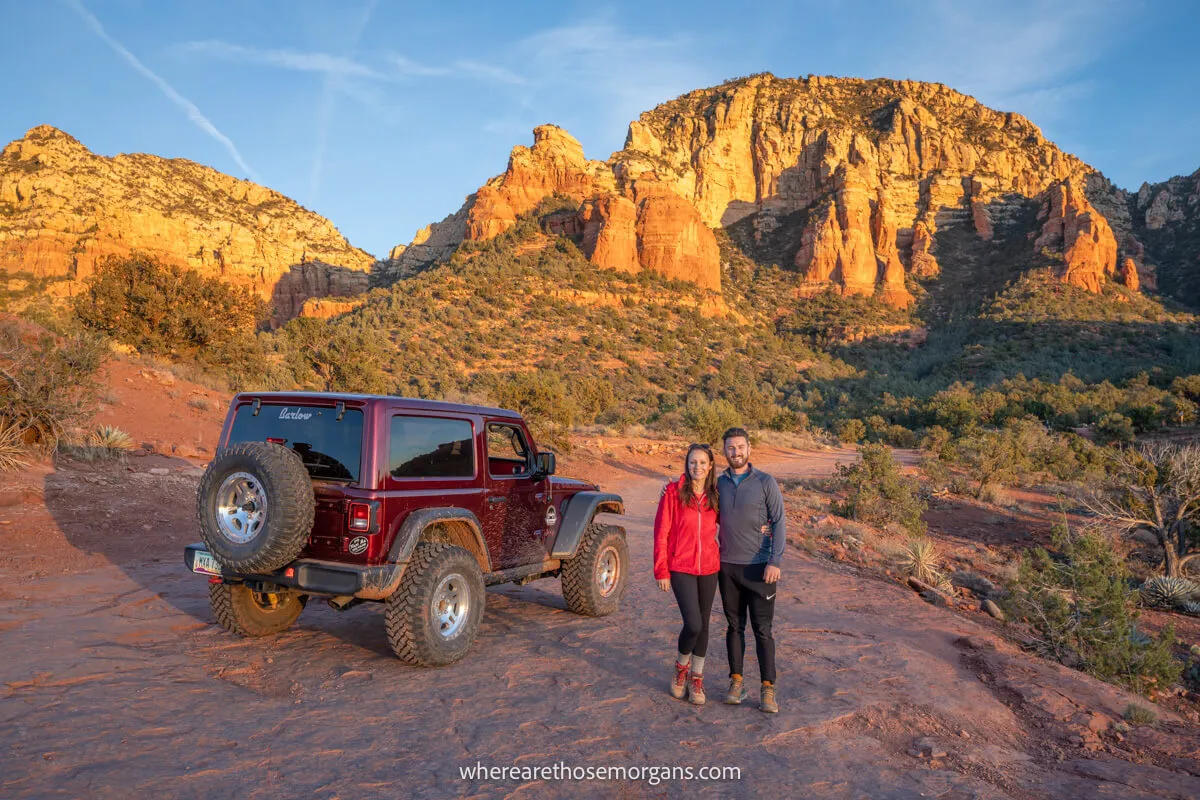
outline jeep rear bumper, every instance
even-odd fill
[[[220,578],[252,585],[259,584],[283,587],[311,595],[336,596],[353,596],[363,599],[378,600],[385,599],[397,587],[404,568],[404,564],[389,564],[361,567],[313,559],[298,559],[282,569],[267,574],[241,574],[222,568]],[[184,561],[189,571],[195,571],[196,553],[208,551],[202,543],[185,546]]]

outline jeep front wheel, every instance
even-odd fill
[[[561,572],[562,591],[568,609],[577,614],[596,617],[611,614],[617,610],[626,585],[629,557],[624,530],[618,526],[591,524],[585,533],[576,556],[563,564]]]
[[[255,592],[243,584],[215,583],[209,585],[210,607],[218,623],[228,631],[244,636],[255,637],[276,634],[288,629],[296,620],[303,609],[307,598],[292,592]]]
[[[483,614],[486,594],[481,571],[474,557],[465,549],[443,543],[419,542],[414,549],[397,590],[387,599],[385,618],[387,637],[392,650],[404,662],[420,666],[444,666],[464,657],[477,636]]]

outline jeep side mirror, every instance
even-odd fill
[[[543,477],[555,474],[556,464],[556,458],[554,453],[550,452],[539,452],[536,456],[536,460],[535,477]]]

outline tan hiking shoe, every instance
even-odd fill
[[[706,696],[703,685],[703,675],[690,675],[688,687],[688,698],[691,703],[697,705],[704,705],[706,702]]]
[[[689,673],[689,666],[680,664],[675,661],[674,668],[674,678],[670,687],[670,692],[673,697],[677,699],[684,699],[687,689],[687,681]]]
[[[760,710],[766,713],[778,713],[779,709],[776,699],[776,691],[774,686],[770,684],[763,684],[760,696]]]
[[[727,704],[739,704],[746,699],[748,693],[745,687],[742,676],[732,676],[730,682],[730,686],[724,701]]]

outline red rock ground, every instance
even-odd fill
[[[583,441],[559,472],[594,478],[624,494],[634,571],[622,611],[604,619],[584,619],[566,612],[556,579],[490,590],[482,633],[468,659],[445,669],[404,667],[388,651],[379,606],[358,607],[341,615],[314,602],[291,631],[270,639],[240,640],[212,624],[204,580],[183,571],[181,546],[197,538],[192,507],[201,462],[170,455],[170,444],[212,448],[225,398],[207,410],[186,406],[198,387],[171,385],[117,368],[110,415],[139,440],[160,441],[167,455],[133,456],[123,463],[45,465],[5,479],[0,496],[0,792],[4,798],[85,797],[321,798],[643,796],[890,798],[1194,798],[1200,796],[1200,727],[1159,706],[1157,724],[1120,731],[1111,726],[1130,702],[1149,703],[1081,674],[1020,652],[984,617],[932,607],[893,580],[789,548],[777,611],[781,714],[764,716],[751,705],[691,707],[665,693],[679,613],[651,581],[649,529],[660,484],[678,469],[676,447],[643,441]],[[479,764],[494,766],[738,766],[741,779],[716,781],[463,781],[458,770]],[[755,461],[784,477],[826,476],[850,451],[803,452],[762,448]],[[715,611],[708,669],[710,692],[718,696],[726,669],[720,615]],[[796,544],[803,544],[805,520],[792,520]],[[912,747],[922,737],[935,758]]]

